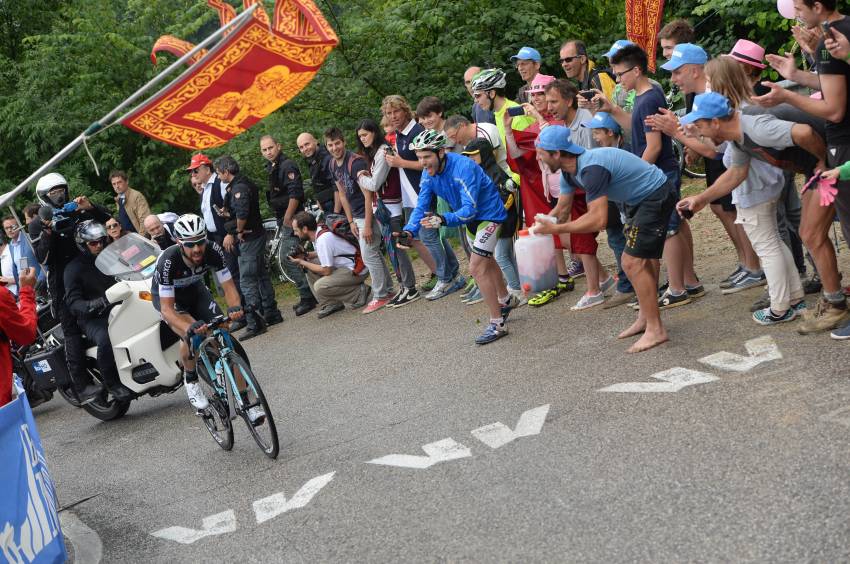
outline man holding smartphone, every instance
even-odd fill
[[[26,238],[21,236],[21,228],[16,218],[12,216],[7,216],[2,219],[4,233],[9,241],[8,248],[12,259],[14,284],[19,287],[19,273],[25,271],[31,266],[35,269],[37,280],[37,285],[43,285],[45,282],[45,275],[43,270],[35,257],[34,251],[30,243]]]

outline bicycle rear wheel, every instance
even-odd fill
[[[241,376],[247,384],[244,396],[235,398],[240,407],[239,413],[245,422],[252,436],[265,455],[273,459],[277,458],[279,451],[278,436],[272,413],[261,388],[251,369],[243,358],[238,354],[232,351],[228,355],[228,363],[235,381]],[[258,407],[262,409],[264,417],[252,423],[248,413],[250,409]]]
[[[222,396],[220,391],[225,393],[224,397],[226,398],[226,392],[223,388],[226,384],[218,379],[216,374],[209,374],[205,363],[199,358],[196,367],[202,389],[210,404],[202,414],[202,418],[207,429],[218,445],[224,450],[228,451],[232,449],[234,442],[233,429],[229,414],[229,408],[226,400]],[[220,356],[217,350],[207,345],[205,352],[211,364],[215,367]]]

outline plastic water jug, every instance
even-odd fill
[[[527,229],[519,232],[519,236],[515,243],[515,252],[522,291],[527,295],[556,287],[558,279],[555,257],[555,247],[553,237],[549,235],[531,235]]]

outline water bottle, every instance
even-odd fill
[[[515,244],[515,251],[522,292],[527,295],[549,289],[554,288],[558,280],[554,240],[551,235],[535,235],[528,230],[521,230]]]

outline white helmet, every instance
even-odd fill
[[[206,238],[206,228],[204,220],[200,216],[193,214],[185,214],[180,216],[174,224],[174,232],[177,239],[183,241],[199,241]]]
[[[36,187],[36,192],[38,200],[44,205],[59,208],[69,201],[68,184],[66,180],[61,174],[53,172],[42,176],[38,181]],[[58,200],[54,201],[48,196],[49,192],[57,187],[64,187],[64,196],[61,202]]]

